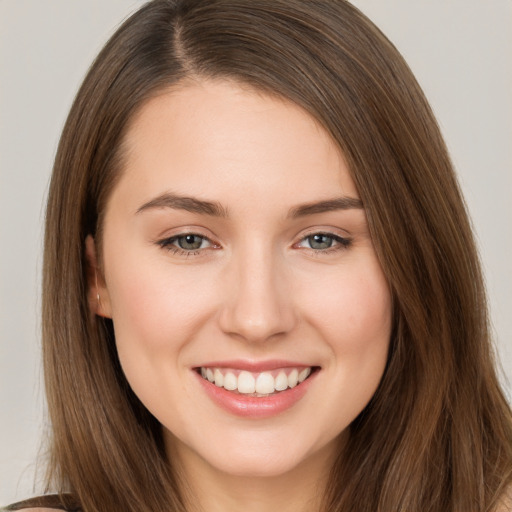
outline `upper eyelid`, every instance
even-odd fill
[[[178,234],[165,237],[156,240],[156,243],[162,245],[165,243],[171,243],[180,238],[192,235],[192,236],[196,236],[203,239],[208,241],[211,245],[221,245],[216,242],[212,240],[212,238],[203,234],[198,233],[194,232],[184,232]]]
[[[336,238],[345,239],[351,239],[352,235],[347,231],[343,229],[330,227],[331,228],[314,227],[302,231],[297,235],[296,240],[300,241],[316,234],[322,234]]]
[[[350,237],[346,235],[341,235],[339,234],[326,231],[314,231],[312,232],[307,234],[299,238],[299,241],[309,238],[316,235],[324,235],[328,237],[330,237],[334,239],[349,239]]]
[[[161,234],[154,238],[155,242],[177,238],[189,235],[193,235],[207,239],[213,242],[217,238],[212,234],[204,232],[209,231],[201,227],[195,226],[182,226],[163,231]]]
[[[347,236],[350,235],[349,231],[345,229],[338,226],[328,225],[323,225],[315,225],[301,230],[301,234],[306,234],[302,236],[307,236],[311,234],[319,233],[330,234],[334,235],[343,236],[343,235],[339,233],[343,233]]]

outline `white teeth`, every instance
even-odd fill
[[[275,390],[280,391],[282,391],[288,388],[288,378],[284,371],[281,371],[278,375],[275,380]]]
[[[295,387],[309,377],[311,373],[311,367],[304,368],[300,371],[296,368],[290,369],[288,375],[284,369],[277,372],[273,372],[267,371],[259,373],[252,373],[248,371],[239,371],[237,377],[237,370],[230,370],[218,368],[201,367],[200,372],[201,376],[218,387],[222,387],[229,391],[237,391],[242,394],[250,394],[256,396],[265,396],[291,388]]]
[[[298,382],[300,383],[304,381],[310,374],[311,373],[311,369],[309,368],[304,368],[298,375]]]
[[[275,385],[273,376],[269,372],[264,372],[259,374],[256,380],[255,391],[260,394],[272,394],[275,390]]]
[[[238,387],[238,380],[236,376],[232,373],[228,371],[224,377],[224,383],[223,387],[227,390],[232,391],[237,389]]]
[[[291,388],[295,387],[297,385],[298,381],[298,370],[294,368],[288,376],[288,386]]]
[[[238,377],[238,392],[248,394],[255,392],[255,380],[251,373],[246,371],[241,371]]]
[[[219,387],[223,387],[224,383],[224,377],[220,370],[219,369],[215,369],[214,373],[214,377],[215,385]]]

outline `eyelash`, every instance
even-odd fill
[[[309,250],[316,256],[322,256],[331,254],[340,251],[348,249],[352,243],[352,239],[350,238],[340,236],[332,233],[320,231],[316,232],[316,231],[308,234],[301,239],[298,243],[294,244],[294,246],[298,246],[309,239],[311,241],[312,238],[316,236],[322,236],[330,239],[333,241],[333,245],[324,249],[315,249],[311,247],[306,247],[305,249]]]
[[[192,233],[184,233],[160,240],[156,242],[159,246],[175,255],[188,257],[192,256],[196,256],[206,249],[219,248],[220,246],[212,241],[206,236],[190,232]],[[309,239],[311,244],[311,239],[316,236],[323,236],[332,240],[334,245],[323,249],[315,249],[312,247],[302,247],[316,255],[321,256],[348,249],[352,243],[352,239],[339,236],[332,233],[319,231],[310,233],[305,236],[298,242],[293,245],[300,248],[302,243]],[[200,247],[194,250],[186,250],[175,245],[178,240],[187,237],[196,237],[202,239],[201,246],[205,241],[211,244],[207,247]]]
[[[201,251],[204,251],[205,249],[216,248],[220,247],[209,239],[209,238],[199,234],[190,232],[191,233],[184,233],[167,238],[164,239],[157,242],[159,246],[175,255],[188,257],[193,256],[199,255]],[[205,240],[210,243],[210,247],[200,247],[194,250],[187,250],[179,247],[174,244],[180,239],[186,238],[187,237],[196,237],[202,239],[201,246]]]

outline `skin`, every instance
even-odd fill
[[[142,402],[162,424],[168,455],[180,469],[194,497],[189,509],[214,511],[315,510],[335,454],[347,436],[349,426],[373,396],[385,368],[391,325],[391,295],[371,241],[363,207],[293,214],[300,206],[338,198],[359,198],[340,150],[313,118],[293,103],[226,81],[189,82],[150,100],[131,121],[126,137],[127,152],[121,177],[107,204],[100,269],[93,239],[88,237],[86,246],[90,270],[90,297],[95,313],[113,319],[119,358],[129,383]],[[195,369],[207,362],[235,359],[246,361],[290,360],[318,368],[303,397],[288,410],[266,418],[242,418],[219,407],[204,391]],[[167,207],[151,207],[151,202],[166,193],[218,203],[222,216]],[[180,250],[178,237],[191,233],[202,237],[199,250]],[[324,233],[324,245],[313,244],[312,234]]]

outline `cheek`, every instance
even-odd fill
[[[388,285],[377,261],[372,258],[370,261],[337,269],[322,282],[317,280],[314,284],[318,292],[309,294],[305,309],[311,323],[322,333],[335,352],[358,354],[362,354],[368,349],[373,349],[377,345],[387,345],[390,336],[391,324],[391,298]],[[310,285],[307,289],[315,289]]]
[[[331,392],[338,396],[337,400],[346,405],[344,412],[340,412],[343,421],[352,419],[361,411],[371,398],[376,390],[383,374],[387,359],[391,330],[391,297],[388,285],[376,258],[372,256],[346,266],[338,266],[325,283],[324,292],[313,294],[305,309],[309,322],[329,348],[330,354],[328,372],[332,379]]]
[[[214,301],[211,295],[212,286],[200,270],[193,273],[154,261],[119,256],[107,277],[118,356],[124,373],[134,392],[149,410],[158,417],[172,402],[177,407],[194,399],[186,385],[187,377],[183,361],[187,353],[187,347],[211,315]],[[186,418],[186,410],[175,418]]]
[[[333,403],[339,404],[332,416],[326,415],[323,421],[332,425],[331,434],[344,429],[353,421],[369,402],[377,389],[385,369],[390,341],[392,312],[390,291],[379,265],[376,263],[362,266],[360,270],[355,265],[351,267],[349,272],[341,272],[330,280],[331,285],[326,293],[314,295],[317,299],[308,303],[309,321],[329,349],[330,353],[325,374],[328,379],[324,385]]]
[[[376,343],[381,344],[383,340],[388,341],[390,335],[391,321],[391,302],[389,289],[379,272],[362,276],[355,276],[339,298],[339,303],[343,312],[344,321],[341,327],[346,334],[348,339],[360,341],[353,348],[357,350],[362,349],[366,346],[372,346]]]
[[[145,351],[148,357],[153,353],[157,358],[162,351],[176,350],[190,339],[205,319],[210,315],[214,308],[214,298],[211,291],[216,288],[209,282],[213,279],[208,273],[197,268],[192,272],[190,268],[182,268],[166,264],[161,258],[156,261],[135,253],[134,257],[118,255],[115,259],[116,263],[107,277],[107,281],[118,348],[121,353],[125,349]]]

